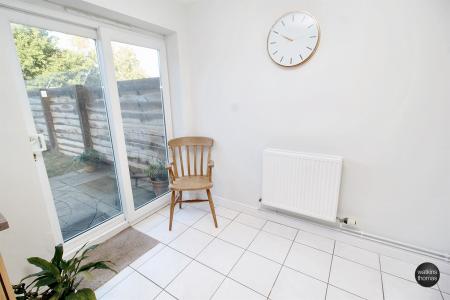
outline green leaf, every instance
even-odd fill
[[[98,247],[99,246],[95,244],[93,245],[92,245],[87,248],[82,252],[81,257],[85,257],[86,254],[91,251]]]
[[[84,251],[82,250],[86,247],[87,243],[85,244],[80,248],[76,251],[72,257],[72,259],[76,258],[81,251]]]
[[[69,294],[65,299],[66,300],[96,300],[96,298],[95,293],[90,289],[87,288],[79,290],[77,292]]]
[[[85,265],[84,265],[79,268],[79,272],[90,271],[96,269],[105,269],[110,270],[114,272],[117,272],[109,266],[106,264],[111,262],[107,261],[98,261],[96,262],[89,263]]]
[[[27,259],[29,263],[34,265],[40,268],[44,271],[47,271],[51,273],[55,278],[55,279],[59,281],[60,277],[60,272],[58,268],[49,262],[44,259],[37,257],[31,257]]]
[[[43,276],[36,281],[35,286],[38,287],[48,286],[57,282],[55,278],[53,276],[51,277],[47,276]]]
[[[22,278],[21,282],[22,282],[27,279],[29,278],[36,277],[43,275],[49,274],[50,272],[43,270],[45,271],[42,271],[35,273],[29,275],[23,278]]]
[[[56,266],[61,270],[61,262],[63,255],[63,246],[64,245],[60,244],[56,246],[55,247],[55,252],[53,257],[51,261],[52,264]]]

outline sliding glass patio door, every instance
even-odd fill
[[[163,103],[160,75],[159,51],[151,48],[111,41],[114,64],[116,82],[118,90],[125,138],[128,162],[134,202],[134,208],[138,209],[168,191],[168,183],[167,172],[165,168],[166,156],[166,138]]]
[[[133,200],[133,210],[139,215],[139,210],[145,211],[145,206],[168,192],[168,179],[165,167],[167,155],[167,133],[171,131],[168,125],[171,116],[166,108],[168,103],[168,81],[166,69],[165,48],[162,40],[130,32],[106,29],[101,31],[101,36],[106,48],[104,52],[105,58],[111,57],[113,64],[108,66],[115,75],[109,79],[115,83],[111,85],[114,91],[111,95],[112,99],[118,100],[125,144],[126,146],[124,150],[127,162],[127,170],[131,183],[131,192]]]
[[[168,81],[164,41],[160,38],[102,26],[90,28],[11,11],[4,12],[0,8],[0,19],[5,18],[10,26],[12,40],[16,53],[16,62],[20,67],[21,75],[17,80],[22,82],[26,93],[24,112],[29,129],[29,139],[40,145],[33,152],[39,174],[43,174],[42,184],[54,215],[60,231],[56,238],[64,242],[78,240],[85,243],[88,232],[109,230],[121,222],[132,223],[164,203],[167,199],[168,181],[164,166],[167,154],[167,133],[171,133],[170,123]]]
[[[37,133],[43,136],[47,150],[42,153],[63,238],[66,241],[117,215],[122,213],[114,164],[114,156],[101,80],[95,39],[16,23],[12,23],[11,28],[26,88],[29,103]]]

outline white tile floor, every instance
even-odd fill
[[[168,211],[166,207],[133,227],[159,240],[159,244],[139,258],[95,292],[100,300],[121,299],[156,299],[160,300],[179,299],[197,300],[208,299],[222,300],[283,299],[316,299],[339,300],[366,299],[422,300],[431,299],[450,300],[450,265],[441,261],[441,279],[438,285],[432,288],[422,288],[414,280],[415,263],[410,260],[394,258],[384,253],[378,254],[372,248],[364,249],[364,241],[353,236],[336,241],[326,234],[320,234],[320,226],[314,225],[292,227],[292,222],[280,223],[268,220],[256,212],[252,215],[217,205],[219,229],[214,228],[208,206],[192,204],[176,210],[172,232],[168,232]],[[416,256],[414,261],[430,261],[425,257]],[[412,257],[410,252],[404,252],[404,257]]]

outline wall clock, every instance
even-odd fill
[[[267,40],[267,47],[269,55],[273,61],[282,66],[289,67],[299,65],[307,61],[314,53],[319,43],[320,35],[320,29],[318,23],[315,18],[308,13],[304,12],[293,12],[286,14],[276,21],[269,32]]]

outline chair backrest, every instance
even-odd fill
[[[181,137],[173,139],[168,142],[169,147],[172,156],[173,170],[175,177],[190,176],[207,176],[207,165],[211,158],[211,149],[214,143],[213,139],[206,137]]]

